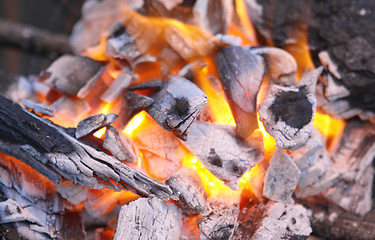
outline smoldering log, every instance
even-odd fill
[[[219,72],[221,81],[227,98],[237,124],[237,131],[239,135],[245,138],[248,136],[258,127],[255,115],[256,111],[256,98],[262,82],[265,68],[263,59],[257,55],[255,55],[243,48],[238,46],[224,48],[219,52],[215,58],[215,64]]]
[[[373,201],[372,198],[372,194],[374,175],[375,172],[373,166],[369,166],[363,174],[360,179],[355,182],[349,182],[341,179],[331,187],[326,190],[323,194],[324,196],[347,211],[363,216],[371,210]]]
[[[153,99],[147,96],[143,95],[137,94],[131,91],[127,91],[122,95],[123,105],[119,114],[119,119],[116,123],[115,125],[120,129],[124,129],[128,122],[137,114],[148,107],[151,106],[154,101]]]
[[[117,99],[124,91],[130,84],[133,80],[133,78],[130,72],[126,72],[129,70],[125,70],[125,72],[119,75],[113,82],[109,88],[105,91],[101,97],[101,101],[102,100],[106,102],[111,103]]]
[[[353,182],[358,181],[364,174],[364,173],[372,163],[375,156],[375,126],[370,123],[354,119],[347,121],[343,134],[337,136],[340,140],[335,142],[337,143],[332,146],[332,162],[333,168],[341,174],[345,180]]]
[[[300,80],[296,85],[284,86],[268,82],[262,90],[266,92],[259,103],[258,110],[260,118],[266,129],[275,139],[278,147],[284,149],[295,150],[303,146],[309,138],[312,130],[312,120],[315,114],[316,109],[315,90],[315,86],[319,76],[324,68],[321,67],[304,73]]]
[[[363,215],[370,211],[372,206],[371,191],[373,183],[373,174],[374,170],[371,164],[375,156],[374,147],[374,125],[368,122],[363,122],[355,119],[347,122],[346,127],[338,142],[333,146],[332,161],[332,168],[340,174],[340,177],[338,182],[324,192],[324,196],[348,211],[358,214]]]
[[[64,130],[45,119],[29,112],[18,105],[5,98],[1,97],[0,112],[0,128],[2,132],[0,149],[3,153],[8,154],[25,162],[34,166],[41,166],[35,170],[48,177],[56,184],[60,181],[59,174],[72,181],[90,188],[101,189],[106,187],[117,190],[122,188],[131,190],[142,196],[147,196],[156,195],[164,199],[168,199],[172,192],[167,186],[129,167],[113,157],[108,155],[80,142],[73,137],[67,134]],[[110,181],[111,178],[117,185]],[[58,173],[56,178],[55,170]]]
[[[154,100],[153,104],[146,110],[154,120],[160,124],[165,129],[169,131],[173,131],[176,135],[183,138],[186,131],[199,114],[202,109],[207,102],[207,97],[204,92],[200,90],[197,86],[188,80],[183,78],[179,78],[168,81],[163,88],[152,97]]]
[[[80,121],[77,127],[75,132],[75,136],[77,139],[92,133],[98,130],[111,124],[117,120],[119,116],[115,114],[112,113],[107,115],[103,114],[100,114],[92,115]]]
[[[324,140],[322,135],[314,128],[312,134],[307,142],[304,147],[290,153],[291,157],[295,162],[301,172],[301,174],[298,183],[298,187],[295,192],[296,196],[299,198],[304,198],[316,195],[335,184],[338,180],[339,175],[333,168],[331,162],[331,158],[328,152],[324,147]]]
[[[308,207],[309,211],[312,211],[313,213],[310,218],[311,223],[313,230],[313,234],[320,237],[324,239],[330,239],[334,240],[345,239],[352,239],[371,240],[375,238],[375,223],[374,219],[375,215],[375,211],[374,209],[365,216],[359,216],[356,214],[347,211],[339,207],[330,205],[329,203],[323,202],[319,199],[318,201],[312,200],[314,201],[303,202],[304,205]]]
[[[91,81],[97,81],[100,76],[102,66],[99,62],[86,57],[75,56],[71,55],[63,55],[52,63],[43,74],[42,78],[46,84],[56,89],[60,92],[64,94],[73,95],[77,95],[80,90],[88,83]]]
[[[217,239],[228,240],[232,238],[234,232],[238,225],[237,220],[239,209],[238,205],[232,204],[227,205],[223,202],[217,201],[212,199],[209,203],[209,208],[206,212],[202,213],[202,221],[198,224],[201,231],[201,239]]]
[[[136,240],[146,240],[150,239],[161,240],[171,240],[178,239],[182,223],[181,219],[181,215],[176,207],[172,204],[168,204],[157,198],[145,199],[147,198],[141,198],[122,207],[120,211],[116,233],[114,239],[117,240],[123,239]]]
[[[237,190],[238,188],[238,182],[245,172],[257,163],[263,159],[263,150],[262,139],[257,138],[244,140],[236,136],[234,127],[227,125],[211,124],[203,122],[195,121],[191,125],[187,132],[187,137],[186,141],[181,141],[189,151],[193,153],[210,172],[223,181],[232,189]]]
[[[124,160],[128,162],[136,162],[137,160],[136,150],[133,144],[129,138],[114,127],[110,126],[108,126],[106,130],[106,133],[103,145],[103,148],[108,151],[119,160]]]
[[[374,77],[375,72],[373,68],[375,52],[372,47],[375,37],[371,34],[367,34],[374,31],[375,27],[371,23],[375,21],[375,17],[371,13],[375,11],[375,6],[374,2],[355,2],[347,0],[344,1],[336,0],[321,2],[314,1],[306,3],[290,0],[281,2],[275,1],[246,0],[247,8],[249,15],[256,30],[263,38],[273,43],[278,47],[288,48],[294,45],[298,45],[300,41],[295,41],[306,35],[308,46],[312,59],[316,59],[315,64],[319,64],[318,55],[321,51],[325,51],[331,61],[337,66],[337,70],[329,67],[329,71],[337,78],[337,82],[349,91],[350,95],[345,98],[345,102],[353,109],[358,109],[358,115],[363,111],[374,114],[375,110],[373,90],[375,86]]]
[[[64,202],[60,195],[55,192],[53,184],[33,169],[20,161],[4,154],[0,154],[0,190],[1,194],[0,211],[1,218],[0,221],[0,231],[3,237],[12,239],[11,232],[23,239],[42,239],[63,238],[63,236],[70,239],[73,235],[70,229],[75,228],[74,237],[84,237],[83,225],[74,226],[66,224],[68,211],[64,209]],[[81,220],[78,214],[71,214],[69,221],[73,219]],[[73,224],[76,222],[69,222]]]
[[[166,181],[167,185],[169,185],[172,190],[178,199],[177,203],[182,212],[187,215],[199,214],[207,209],[205,192],[200,178],[197,172],[192,169],[187,167],[183,167],[175,173],[170,176]]]
[[[270,164],[266,173],[264,181],[264,190],[263,192],[265,197],[274,201],[280,201],[278,202],[288,203],[293,202],[291,198],[294,191],[297,185],[301,172],[287,153],[279,149],[277,149],[270,160]]]
[[[301,204],[286,204],[278,202],[269,201],[265,203],[261,202],[241,211],[238,219],[239,225],[234,234],[233,240],[249,239],[253,240],[276,239],[306,239],[311,234],[312,230],[310,224],[308,211]]]

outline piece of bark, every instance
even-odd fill
[[[122,207],[120,211],[116,233],[114,239],[117,240],[123,239],[136,240],[136,239],[143,240],[153,239],[158,240],[171,240],[178,239],[182,223],[181,219],[181,215],[176,207],[171,204],[165,204],[162,200],[155,198],[148,199],[144,198],[141,198]]]
[[[292,202],[292,195],[297,185],[301,172],[287,153],[279,149],[277,149],[270,160],[270,164],[266,173],[264,181],[264,189],[263,193],[266,198],[276,201],[286,203]]]
[[[0,128],[3,132],[1,137],[0,151],[13,156],[26,162],[37,165],[42,167],[35,169],[50,178],[49,172],[55,173],[55,171],[66,178],[89,188],[101,189],[107,187],[117,190],[122,188],[131,190],[142,196],[147,196],[156,195],[164,199],[168,199],[172,192],[167,186],[127,166],[115,158],[82,143],[66,133],[63,129],[37,115],[33,114],[7,99],[0,96],[1,103],[0,106]],[[55,177],[51,179],[56,185],[61,180]]]
[[[183,167],[169,177],[166,182],[172,190],[178,199],[177,203],[179,207],[184,214],[189,215],[199,214],[206,210],[206,198],[204,189],[200,178],[197,172],[192,169],[187,167]]]
[[[123,92],[129,85],[133,80],[131,73],[127,72],[123,72],[125,73],[120,74],[112,83],[110,87],[105,91],[101,97],[101,100],[110,103],[114,102]]]
[[[153,104],[146,110],[153,118],[157,122],[165,129],[169,131],[173,131],[178,137],[184,138],[185,132],[199,114],[202,109],[207,102],[207,97],[204,92],[200,90],[197,86],[186,79],[182,78],[178,78],[173,80],[168,81],[161,90],[152,97],[154,100]]]
[[[241,211],[238,218],[239,225],[233,236],[233,240],[247,239],[256,240],[290,239],[306,239],[311,234],[312,230],[310,226],[308,211],[300,204],[285,204],[278,202],[269,201],[265,203],[261,202]]]
[[[256,117],[251,117],[251,115],[255,115],[256,111],[256,100],[258,92],[262,83],[265,68],[263,59],[259,56],[253,54],[249,51],[239,46],[230,47],[224,48],[219,52],[215,58],[215,64],[219,72],[221,81],[227,98],[235,118],[239,135],[245,138],[251,134],[257,127]]]
[[[110,126],[108,126],[106,130],[106,133],[103,145],[103,149],[107,150],[120,161],[124,160],[128,162],[136,162],[137,160],[136,150],[133,144],[129,138],[114,127]]]
[[[194,121],[187,132],[187,137],[186,141],[181,141],[189,151],[193,153],[207,169],[231,188],[237,191],[238,187],[237,184],[245,172],[257,163],[262,160],[263,156],[262,155],[263,149],[259,146],[262,141],[261,139],[250,139],[244,140],[236,136],[234,127],[229,125],[210,124],[204,122]]]
[[[318,68],[304,73],[300,80],[296,85],[284,86],[268,82],[264,87],[265,93],[259,103],[258,110],[260,117],[260,119],[268,133],[273,136],[276,141],[277,147],[290,150],[295,150],[305,145],[311,134],[312,128],[312,120],[315,114],[316,108],[316,101],[314,95],[316,82],[323,69],[322,66]]]
[[[355,182],[349,182],[342,179],[335,184],[324,192],[323,193],[324,196],[347,211],[363,216],[371,210],[373,201],[372,200],[372,195],[371,193],[373,188],[374,172],[375,172],[373,166],[369,166],[362,174],[362,176]]]
[[[90,134],[98,130],[111,124],[119,118],[116,114],[107,114],[109,115],[101,114],[95,114],[97,115],[92,115],[80,121],[77,127],[75,132],[75,136],[77,139]]]
[[[201,231],[201,239],[218,239],[227,240],[231,239],[234,232],[238,225],[237,220],[239,209],[238,205],[232,204],[228,205],[223,202],[212,200],[209,203],[209,209],[202,214],[202,221],[198,225]]]
[[[73,95],[77,95],[78,93],[91,79],[98,80],[100,76],[97,76],[97,74],[101,69],[101,64],[96,61],[86,57],[75,56],[71,55],[64,55],[53,62],[47,69],[43,74],[42,78],[46,84],[56,89],[60,92],[64,94]]]
[[[131,91],[127,91],[123,94],[122,98],[123,100],[123,104],[119,114],[119,119],[116,123],[116,127],[117,127],[121,130],[125,128],[128,122],[137,114],[151,105],[154,101],[153,99],[147,96],[143,95],[137,94]]]
[[[35,103],[29,100],[25,99],[24,99],[22,100],[21,101],[22,105],[23,105],[28,108],[32,110],[37,113],[38,113],[52,117],[54,116],[54,109],[51,107],[47,106],[43,104]]]

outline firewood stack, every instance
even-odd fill
[[[0,235],[6,238],[44,239],[306,239],[311,235],[333,239],[375,239],[375,222],[372,216],[375,145],[374,110],[369,91],[374,81],[368,61],[375,58],[375,54],[369,50],[359,54],[366,54],[362,70],[354,50],[343,53],[335,38],[331,42],[326,34],[321,45],[318,38],[313,41],[315,66],[307,66],[287,45],[297,39],[292,36],[284,36],[276,29],[279,13],[270,18],[272,1],[261,3],[256,0],[227,0],[167,1],[87,0],[82,9],[82,18],[75,26],[69,42],[76,55],[63,55],[51,64],[38,79],[26,78],[14,82],[0,99],[0,224]],[[250,14],[258,34],[258,41],[265,46],[257,46],[254,37],[244,25],[244,5]],[[331,126],[317,120],[324,113],[342,119],[335,132],[328,134]],[[358,22],[367,21],[375,7],[369,3],[363,5],[355,18]],[[329,22],[330,16],[317,20],[316,9],[323,8],[312,3],[311,30],[316,32],[317,22]],[[370,37],[360,35],[347,39],[358,47]],[[284,49],[265,45],[268,39]],[[344,54],[355,55],[351,60],[340,58]],[[336,1],[331,2],[344,9],[348,7]],[[301,12],[299,4],[289,3]],[[349,81],[359,77],[358,84]]]

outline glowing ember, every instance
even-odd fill
[[[126,135],[131,136],[132,132],[142,123],[145,118],[146,113],[144,110],[133,117],[131,121],[128,123],[126,127],[123,131]]]

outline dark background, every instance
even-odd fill
[[[75,22],[79,19],[82,5],[85,0],[0,0],[0,21],[6,20],[23,24],[29,25],[43,29],[53,33],[60,33],[69,35]],[[0,40],[0,74],[11,75],[23,75],[38,74],[47,67],[50,63],[52,61],[58,57],[58,53],[48,52],[38,52],[30,49],[26,50],[12,44]]]

